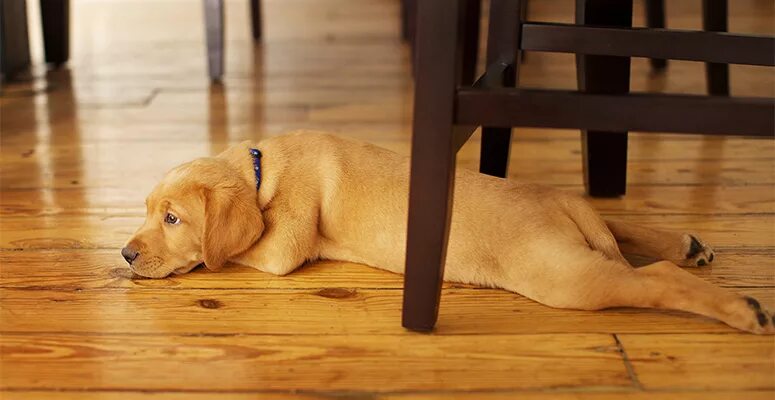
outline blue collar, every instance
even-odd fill
[[[256,179],[256,190],[258,190],[260,186],[262,177],[261,172],[261,168],[260,161],[263,154],[257,149],[252,148],[249,150],[252,158]]]

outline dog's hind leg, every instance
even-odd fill
[[[562,204],[566,214],[575,224],[584,237],[590,247],[594,250],[600,251],[608,258],[629,266],[629,262],[624,258],[616,239],[601,216],[594,210],[590,204],[578,197],[572,196],[558,196],[558,199]]]
[[[738,295],[707,282],[669,261],[661,261],[639,268],[635,268],[628,274],[624,274],[611,281],[614,286],[607,288],[608,297],[602,304],[607,307],[630,306],[635,307],[669,309],[686,311],[714,318],[738,329],[759,334],[775,334],[775,321],[772,314],[763,308],[758,301],[752,298]]]
[[[597,310],[615,307],[655,308],[686,311],[717,319],[735,328],[759,334],[775,334],[773,316],[754,299],[738,295],[704,281],[669,261],[660,261],[637,269],[606,258],[602,253],[585,250],[565,253],[564,262],[542,264],[543,271],[539,274],[532,272],[528,274],[512,275],[513,287],[505,289],[513,290],[546,305],[558,308]]]
[[[681,266],[705,266],[712,262],[715,256],[713,249],[702,241],[695,235],[661,231],[618,221],[606,220],[606,224],[614,236],[622,252],[626,254],[633,254],[667,260]]]

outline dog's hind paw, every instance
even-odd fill
[[[681,254],[685,257],[677,262],[678,265],[687,267],[702,266],[707,266],[714,260],[715,254],[712,248],[701,240],[696,236],[689,234],[684,234],[682,240],[682,247],[683,249]]]
[[[770,335],[775,334],[775,316],[759,304],[757,300],[751,297],[746,296],[742,298],[744,305],[740,307],[741,311],[735,320],[735,327],[756,334],[766,334]]]

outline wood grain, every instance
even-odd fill
[[[413,87],[409,49],[399,39],[398,0],[265,1],[263,12],[268,18],[261,44],[251,38],[244,0],[226,0],[227,72],[221,85],[211,86],[206,75],[201,10],[179,0],[144,2],[116,0],[72,2],[72,63],[55,71],[43,68],[37,2],[29,2],[32,55],[36,64],[31,81],[4,85],[0,97],[0,399],[131,399],[448,399],[775,399],[772,340],[738,333],[718,322],[685,313],[630,309],[589,312],[552,309],[505,291],[446,284],[437,333],[419,336],[400,329],[402,276],[359,265],[339,262],[318,262],[282,278],[234,265],[216,274],[203,271],[161,280],[138,279],[130,274],[117,251],[144,218],[143,198],[168,168],[197,157],[216,154],[235,142],[268,138],[296,128],[325,130],[409,154]],[[688,269],[694,275],[775,306],[775,140],[630,133],[627,195],[619,199],[592,199],[593,205],[607,216],[664,229],[695,232],[716,248],[718,256],[712,267]],[[580,194],[582,183],[580,133],[569,130],[515,129],[509,178],[554,185]],[[632,60],[633,91],[703,94],[706,88],[702,63],[672,61],[666,72],[653,74],[646,59]],[[532,52],[521,67],[521,82],[525,87],[576,89],[573,55]],[[730,31],[772,35],[775,6],[758,0],[730,1]],[[770,68],[731,66],[732,95],[775,97],[775,75]],[[574,0],[531,1],[531,20],[572,23]],[[671,1],[666,21],[671,28],[700,29],[701,1]],[[479,157],[479,132],[458,152],[458,166],[477,170]],[[635,0],[634,24],[643,27],[643,0]]]
[[[535,393],[522,391],[516,392],[494,393],[468,393],[434,394],[389,395],[380,399],[401,400],[431,400],[452,399],[471,400],[475,399],[488,400],[509,400],[513,399],[538,400],[617,400],[622,399],[647,400],[771,400],[774,393],[766,390],[754,391],[742,390],[732,391],[704,391],[700,393],[688,391],[612,391],[605,392],[599,391],[589,391],[579,392],[560,390]]]
[[[671,388],[692,389],[746,389],[775,390],[775,341],[770,337],[760,337],[749,335],[729,335],[697,334],[689,336],[675,335],[626,335],[618,335],[624,347],[635,372],[644,388],[649,389]],[[736,370],[736,374],[727,374],[732,370]]]
[[[598,334],[564,335],[513,335],[439,336],[424,335],[388,336],[378,334],[367,337],[345,335],[327,336],[166,336],[124,335],[76,336],[63,334],[21,335],[4,334],[0,339],[0,364],[4,373],[2,388],[33,388],[42,384],[56,388],[173,390],[183,386],[191,390],[224,391],[247,390],[342,390],[376,392],[387,390],[431,390],[443,388],[453,390],[501,389],[563,387],[630,387],[631,383],[615,341],[610,335]],[[40,362],[47,364],[45,372],[38,376]]]
[[[293,394],[262,391],[250,392],[194,392],[190,391],[174,392],[153,392],[141,390],[135,391],[129,391],[125,390],[119,391],[102,390],[98,391],[82,390],[75,390],[70,392],[59,390],[55,391],[35,390],[0,390],[0,399],[5,400],[100,400],[211,400],[215,398],[226,400],[254,400],[258,398],[265,400],[297,400],[330,399],[325,393],[315,394],[308,392]]]
[[[576,391],[559,389],[561,390],[538,392],[522,391],[495,393],[460,393],[430,394],[388,395],[379,399],[402,400],[414,400],[425,399],[429,400],[452,399],[471,400],[475,399],[488,400],[508,400],[515,399],[538,400],[556,399],[561,400],[614,400],[623,399],[646,400],[736,400],[744,399],[759,400],[772,400],[773,391],[757,390],[704,391],[700,393],[689,391],[626,391],[622,390],[616,391]]]
[[[0,289],[0,319],[1,333],[25,332],[114,333],[148,334],[159,331],[182,334],[228,334],[319,335],[345,333],[353,335],[409,334],[400,326],[401,290],[333,288],[294,290],[283,289],[173,290],[166,288],[81,290],[63,291],[41,288],[34,290]],[[481,334],[615,332],[647,333],[652,332],[738,332],[717,321],[681,312],[620,308],[594,312],[553,309],[513,293],[494,289],[443,289],[439,322],[435,332],[437,336],[457,334]],[[768,307],[775,308],[775,294],[772,289],[746,289],[735,290],[755,297]],[[40,319],[41,313],[57,317]]]
[[[516,398],[530,400],[617,400],[622,399],[647,400],[771,400],[774,392],[763,390],[736,390],[707,392],[677,391],[635,391],[631,389],[599,389],[592,391],[578,391],[563,388],[555,390],[500,390],[496,392],[490,391],[445,391],[441,394],[431,392],[387,394],[355,392],[337,392],[338,397],[349,398],[365,398],[377,400],[445,400],[449,399],[472,400],[512,400]],[[259,391],[244,393],[210,392],[205,393],[187,392],[160,392],[102,391],[97,392],[83,391],[64,392],[42,391],[0,391],[0,399],[27,400],[41,399],[60,400],[207,400],[215,398],[227,400],[253,400],[257,398],[269,400],[294,400],[331,399],[330,395],[325,392],[301,392],[296,394]]]

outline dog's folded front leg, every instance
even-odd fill
[[[278,275],[286,275],[302,265],[307,260],[317,258],[317,223],[315,215],[299,215],[298,211],[279,207],[268,210],[264,213],[265,231],[259,240],[247,250],[232,259],[235,263],[252,267],[262,271]]]

